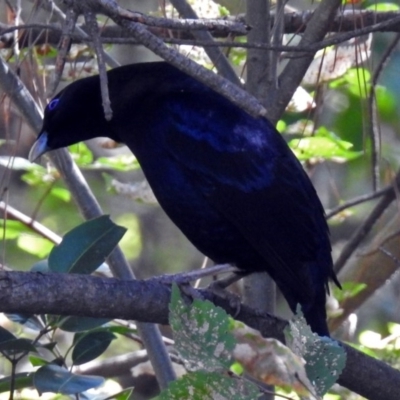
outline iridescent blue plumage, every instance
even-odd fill
[[[46,137],[46,150],[58,148],[98,136],[106,136],[126,144],[136,156],[161,206],[172,220],[198,249],[217,263],[232,263],[245,272],[267,271],[276,282],[294,312],[300,303],[306,319],[313,330],[321,335],[328,335],[325,307],[325,294],[329,277],[336,279],[333,273],[328,229],[321,204],[307,175],[281,136],[266,119],[252,117],[209,88],[166,63],[151,63],[126,66],[112,70],[108,74],[113,119],[109,122],[104,119],[98,77],[87,78],[73,83],[56,96],[59,100],[56,108],[46,110],[42,136]]]

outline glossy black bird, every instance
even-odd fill
[[[321,335],[329,335],[326,320],[325,302],[328,278],[337,281],[333,271],[328,228],[321,203],[310,180],[300,164],[281,136],[268,120],[261,118],[254,118],[203,84],[167,63],[159,62],[123,66],[108,72],[109,88],[113,119],[108,122],[104,117],[98,76],[78,80],[61,91],[46,107],[42,130],[30,153],[31,161],[46,152],[99,136],[105,136],[127,145],[137,158],[150,185],[161,206],[171,219],[197,248],[216,263],[232,263],[246,273],[265,271],[274,279],[293,311],[300,304],[306,319],[313,331]]]

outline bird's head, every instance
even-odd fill
[[[49,102],[45,109],[42,129],[36,141],[32,147],[29,154],[29,160],[32,162],[48,151],[66,147],[73,144],[99,136],[107,136],[108,123],[105,118],[102,106],[100,88],[98,76],[75,81],[59,93]]]

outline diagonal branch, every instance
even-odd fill
[[[284,112],[295,91],[299,85],[308,68],[314,57],[313,53],[306,53],[302,56],[291,60],[287,65],[281,75],[279,85],[280,89],[274,103],[270,105],[267,116],[274,125]],[[306,29],[299,44],[301,46],[313,44],[321,41],[329,30],[330,23],[334,18],[335,14],[341,3],[341,0],[322,0],[319,6],[314,12],[312,17],[308,24]]]

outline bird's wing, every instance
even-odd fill
[[[186,115],[178,109],[169,113],[172,120],[167,137],[167,147],[172,156],[191,177],[199,182],[197,186],[208,200],[210,204],[234,224],[243,236],[266,261],[272,271],[279,270],[279,276],[284,275],[285,285],[295,292],[307,288],[313,291],[315,281],[326,282],[330,273],[330,260],[317,260],[318,254],[327,253],[330,259],[330,247],[327,229],[322,207],[313,187],[301,166],[278,132],[270,124],[258,121],[245,114],[238,118],[234,115],[221,115],[217,112],[205,109]],[[315,266],[322,261],[327,265]],[[183,110],[189,106],[187,102]]]

